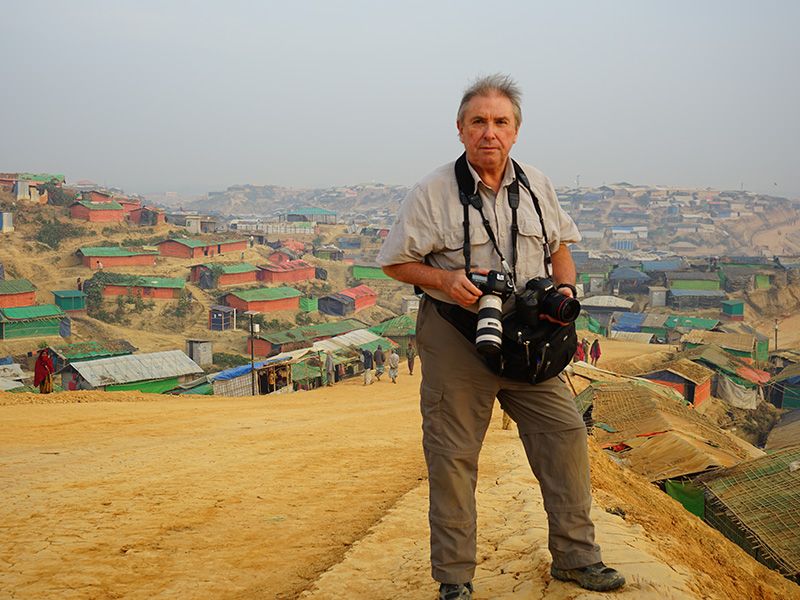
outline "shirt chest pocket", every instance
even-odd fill
[[[455,267],[463,267],[464,263],[464,231],[463,226],[455,228],[452,228],[444,231],[442,237],[442,245],[441,254],[445,256],[447,261]],[[482,223],[474,223],[470,222],[470,242],[473,267],[479,266],[476,263],[476,255],[482,256],[491,250],[491,245],[490,239]]]

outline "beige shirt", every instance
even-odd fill
[[[464,269],[463,240],[463,208],[459,200],[453,161],[437,169],[413,187],[403,201],[395,223],[383,244],[377,259],[381,266],[414,262],[423,262],[431,266],[447,270]],[[518,255],[516,268],[519,288],[532,278],[544,276],[544,256],[541,226],[530,196],[524,186],[520,185],[520,205],[517,212],[519,231],[517,242]],[[581,236],[574,222],[558,204],[556,193],[549,179],[537,169],[529,165],[521,164],[538,199],[542,211],[551,253],[557,251],[560,245],[580,241]],[[489,222],[499,247],[508,263],[512,265],[511,210],[508,204],[507,188],[515,178],[513,166],[509,159],[498,195],[483,183],[470,164],[469,167],[483,203],[483,211]],[[470,207],[471,269],[481,268],[502,271],[500,259],[483,225],[478,210]],[[452,299],[439,290],[424,288],[425,292],[440,300],[453,303]]]

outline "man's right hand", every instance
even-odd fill
[[[481,291],[468,279],[463,271],[447,271],[443,270],[441,275],[442,279],[439,289],[450,297],[461,306],[466,308],[474,304],[482,295]]]

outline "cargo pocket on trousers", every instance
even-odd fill
[[[423,446],[427,446],[430,444],[437,444],[441,437],[442,431],[441,421],[442,417],[441,412],[441,407],[443,394],[441,390],[432,388],[423,384],[421,387],[421,400],[420,404],[422,417],[423,441]]]

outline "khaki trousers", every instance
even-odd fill
[[[425,298],[421,303],[417,325],[417,345],[422,367],[421,408],[423,423],[423,446],[429,474],[430,500],[429,513],[432,575],[435,580],[445,583],[464,583],[473,579],[476,563],[476,545],[477,539],[475,494],[479,453],[490,421],[495,398],[516,423],[531,468],[539,482],[548,519],[548,545],[555,567],[565,569],[581,567],[601,561],[600,548],[594,542],[594,526],[589,514],[592,500],[589,470],[586,429],[567,386],[558,378],[534,385],[498,377],[486,366],[472,343],[440,316],[431,302]]]

